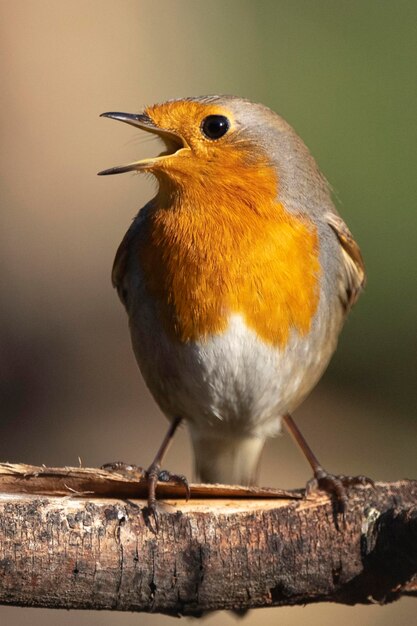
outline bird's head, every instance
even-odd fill
[[[210,96],[175,100],[148,107],[140,115],[114,112],[105,113],[101,116],[121,121],[158,136],[164,143],[165,149],[157,156],[101,171],[100,176],[133,171],[149,172],[155,175],[161,184],[168,182],[181,186],[189,186],[196,182],[203,184],[214,183],[219,186],[227,185],[230,189],[247,185],[254,176],[259,185],[262,179],[271,189],[271,193],[276,194],[276,170],[271,159],[271,132],[278,132],[282,120],[268,108],[233,96]]]
[[[141,114],[133,114],[114,112],[103,113],[102,116],[121,121],[158,136],[164,143],[165,150],[157,156],[101,171],[100,176],[135,171],[152,173],[158,180],[161,190],[170,194],[173,188],[185,189],[188,194],[198,195],[202,189],[208,194],[216,193],[216,200],[233,194],[252,207],[260,207],[259,198],[264,202],[276,200],[278,195],[290,210],[297,210],[297,206],[309,196],[312,203],[320,207],[328,196],[327,186],[321,177],[315,163],[304,144],[291,127],[279,116],[266,106],[233,96],[206,96],[173,100],[147,107]]]

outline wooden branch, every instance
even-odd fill
[[[329,499],[324,494],[305,501],[300,492],[203,485],[191,485],[192,499],[185,504],[176,485],[161,485],[160,493],[165,499],[159,503],[160,529],[156,535],[147,522],[145,500],[128,498],[145,496],[146,484],[142,475],[123,476],[86,468],[41,468],[0,463],[0,603],[57,608],[106,609],[198,615],[206,611],[300,604],[321,601],[333,601],[348,604],[392,601],[403,595],[417,595],[417,480],[357,488],[350,491],[349,509],[345,520],[335,520]]]

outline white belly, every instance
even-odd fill
[[[279,417],[295,408],[309,392],[321,376],[335,347],[338,331],[333,324],[331,329],[322,316],[318,314],[309,337],[301,337],[294,332],[284,350],[264,343],[245,323],[241,315],[232,315],[227,330],[221,334],[210,337],[207,341],[181,344],[168,338],[157,322],[154,311],[142,309],[141,314],[133,316],[141,325],[131,324],[132,339],[136,357],[145,380],[159,405],[168,417],[181,416],[188,421],[192,431],[209,435],[214,428],[218,436],[221,431],[226,435],[239,432],[243,437],[267,437],[276,434],[280,427]]]

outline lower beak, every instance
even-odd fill
[[[185,142],[181,137],[170,131],[167,131],[156,126],[149,116],[145,114],[133,114],[117,112],[107,112],[100,115],[100,117],[105,117],[123,122],[157,135],[163,140],[167,146],[167,152],[157,157],[138,161],[128,164],[111,168],[98,172],[98,175],[109,175],[133,171],[147,170],[159,160],[171,155],[183,148],[187,146]]]

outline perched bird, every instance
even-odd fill
[[[167,147],[159,156],[99,172],[103,175],[134,171],[152,173],[158,181],[157,195],[140,210],[119,247],[113,267],[113,282],[128,314],[133,347],[142,375],[154,398],[172,424],[148,472],[150,508],[155,509],[155,489],[158,478],[165,479],[171,475],[160,470],[162,457],[179,423],[184,420],[189,429],[194,450],[195,469],[202,482],[253,485],[265,440],[279,432],[283,419],[312,466],[314,477],[308,487],[329,490],[344,507],[346,478],[330,475],[322,468],[290,416],[319,380],[333,353],[346,316],[364,286],[365,270],[359,247],[333,205],[328,185],[303,142],[283,119],[265,106],[232,96],[209,96],[179,99],[148,107],[142,114],[107,112],[102,116],[121,121],[159,136]]]

